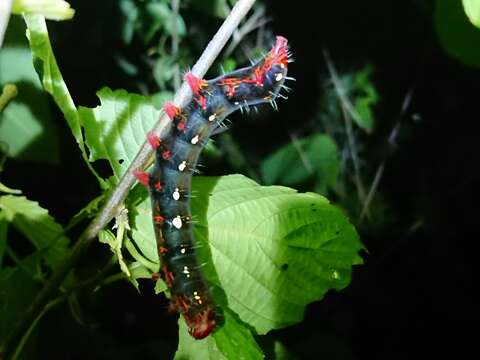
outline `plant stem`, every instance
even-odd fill
[[[8,359],[16,347],[25,332],[46,306],[71,269],[99,233],[117,213],[119,207],[125,199],[131,186],[135,181],[133,170],[144,167],[154,152],[146,140],[117,186],[109,196],[101,210],[83,232],[69,254],[53,272],[50,278],[42,289],[36,296],[20,320],[13,327],[9,335],[0,345],[0,358]],[[242,19],[254,4],[256,0],[239,0],[206,48],[192,70],[196,76],[203,77],[218,55]],[[185,81],[175,95],[173,101],[177,106],[184,107],[191,99],[191,91]],[[170,121],[166,114],[162,113],[161,117],[152,130],[157,136],[164,137],[170,126]]]

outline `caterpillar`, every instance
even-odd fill
[[[201,266],[196,255],[196,247],[193,234],[193,224],[190,208],[191,186],[191,178],[196,169],[198,158],[208,139],[223,122],[226,116],[238,109],[242,110],[263,103],[270,103],[276,108],[275,100],[279,95],[282,88],[288,88],[284,85],[290,56],[287,39],[277,35],[275,44],[265,57],[251,66],[237,70],[208,81],[196,77],[191,73],[186,73],[184,78],[192,90],[193,98],[185,108],[181,109],[168,102],[164,106],[164,110],[173,123],[170,132],[163,140],[152,134],[147,136],[149,142],[155,151],[155,162],[150,172],[136,171],[135,175],[139,181],[148,187],[151,199],[154,227],[161,266],[161,276],[168,286],[171,297],[171,308],[181,313],[186,321],[190,335],[197,339],[201,339],[209,335],[215,328],[218,320],[212,295],[201,271]]]

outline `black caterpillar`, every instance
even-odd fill
[[[275,44],[266,56],[261,60],[249,67],[238,70],[208,81],[195,77],[191,72],[184,75],[193,92],[193,99],[183,110],[170,103],[165,103],[164,110],[173,122],[172,130],[164,141],[152,134],[148,134],[148,140],[156,152],[155,164],[149,173],[138,171],[135,174],[139,181],[148,187],[151,197],[153,218],[159,256],[161,263],[161,276],[168,286],[171,294],[171,308],[180,312],[184,317],[189,329],[189,333],[196,339],[201,339],[207,336],[214,330],[216,323],[215,305],[208,286],[201,271],[201,266],[197,258],[190,207],[191,181],[200,153],[211,135],[222,123],[226,116],[234,111],[262,103],[270,102],[276,109],[275,100],[279,95],[286,77],[289,59],[288,44],[285,38],[278,36]]]

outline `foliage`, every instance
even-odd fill
[[[321,195],[312,192],[300,193],[291,188],[270,184],[303,185],[310,180],[314,182],[313,190],[325,194],[337,187],[342,171],[341,154],[334,135],[317,132],[312,136],[299,139],[278,150],[261,164],[265,187],[241,175],[195,177],[193,188],[197,196],[192,201],[193,212],[198,220],[195,229],[201,260],[206,263],[205,274],[212,285],[217,302],[223,311],[224,323],[214,335],[202,341],[194,341],[187,335],[184,323],[180,320],[180,341],[176,358],[263,358],[263,353],[255,337],[302,321],[308,303],[320,300],[330,289],[341,290],[349,284],[353,265],[362,263],[358,253],[362,248],[357,232],[345,214]],[[12,99],[3,111],[0,126],[5,126],[1,140],[8,143],[12,151],[10,155],[17,158],[37,134],[27,134],[16,121],[21,117],[29,122],[28,130],[40,128],[40,118],[51,117],[44,93],[50,94],[63,116],[78,146],[83,159],[100,186],[101,195],[78,213],[88,215],[98,211],[98,202],[111,192],[127,169],[145,138],[146,133],[159,117],[159,100],[168,97],[175,88],[180,68],[191,62],[192,55],[186,50],[170,54],[166,41],[182,43],[189,30],[183,18],[171,8],[168,1],[145,1],[140,4],[132,0],[122,0],[119,6],[125,18],[122,39],[126,45],[137,40],[146,47],[157,44],[151,52],[153,60],[147,66],[156,85],[149,84],[155,94],[151,97],[103,87],[97,94],[101,104],[94,108],[76,105],[68,89],[54,54],[44,18],[36,14],[25,15],[29,48],[24,45],[6,46],[0,62],[8,76],[0,81],[17,84],[24,80],[40,94],[40,99],[21,98],[23,91],[19,85],[19,97]],[[62,226],[37,203],[2,185],[0,190],[8,194],[0,196],[0,276],[0,318],[5,319],[0,330],[0,339],[5,336],[11,324],[19,318],[28,305],[25,297],[15,290],[15,282],[22,281],[30,299],[50,271],[60,265],[69,250],[69,241]],[[122,273],[117,278],[128,279],[139,289],[139,279],[152,278],[159,267],[146,190],[136,185],[131,191],[115,225],[99,233],[99,241],[109,245]],[[347,88],[346,96],[356,93],[353,103],[360,120],[357,124],[362,130],[372,130],[374,124],[372,108],[378,98],[368,69],[353,75],[353,84]],[[28,256],[17,256],[10,235],[13,228],[34,247]],[[133,63],[120,56],[119,65],[128,77],[135,77],[145,64]],[[213,16],[224,18],[227,1],[218,1],[211,5]],[[81,284],[79,279],[71,277],[67,290],[73,293]],[[106,174],[98,170],[99,160],[107,160],[110,173]],[[27,60],[31,54],[40,83],[34,75],[32,68]],[[165,292],[165,285],[160,279],[156,286],[156,293]],[[225,56],[221,62],[231,67],[237,61]],[[15,61],[21,61],[18,73],[10,71]],[[30,106],[43,106],[46,111],[33,113]],[[98,286],[109,283],[101,279]],[[56,149],[46,152],[57,154]]]

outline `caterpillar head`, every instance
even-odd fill
[[[289,58],[288,43],[287,39],[281,36],[277,36],[275,44],[265,57],[250,67],[238,70],[214,80],[216,84],[222,88],[230,103],[237,106],[248,106],[268,102],[275,100],[283,86],[287,75]]]

